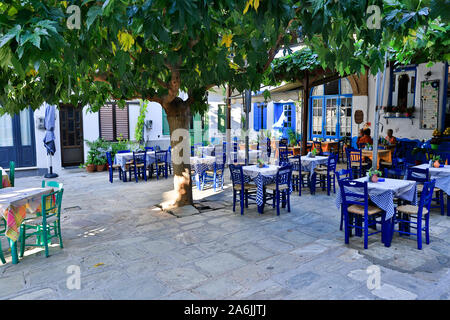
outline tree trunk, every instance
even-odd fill
[[[175,207],[179,207],[193,204],[192,193],[192,182],[190,172],[190,143],[189,128],[191,115],[190,112],[190,104],[177,97],[170,103],[163,105],[166,112],[170,130],[172,153],[172,160],[174,179],[174,186],[175,196],[170,203]]]

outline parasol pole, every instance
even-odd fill
[[[376,100],[375,119],[374,117],[375,122],[374,135],[373,142],[374,140],[373,146],[372,167],[373,171],[378,169],[377,165],[378,161],[378,147],[379,129],[380,107],[383,103],[384,95],[386,70],[387,62],[387,57],[388,53],[386,49],[385,57],[383,75],[383,81],[381,95],[381,100],[380,97],[379,90],[380,84],[380,80],[381,70],[378,70],[376,84],[377,84],[376,89]]]

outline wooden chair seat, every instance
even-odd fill
[[[417,187],[417,192],[420,194],[423,190],[424,185],[422,184],[418,184]],[[442,190],[439,188],[435,187],[433,191],[434,192],[439,192]]]
[[[302,176],[310,174],[310,172],[308,171],[301,171],[301,174]],[[295,176],[299,176],[299,171],[292,171],[292,175]]]
[[[132,167],[132,168],[136,166],[138,168],[144,167],[144,164],[143,163],[140,163],[136,164],[131,164],[128,166]]]
[[[35,217],[37,218],[33,218],[25,220],[23,223],[27,225],[35,226],[42,225],[43,223],[43,218],[41,217]],[[58,217],[55,215],[50,217],[49,216],[46,220],[47,225],[48,224],[52,223],[57,220]]]
[[[158,161],[157,166],[164,166],[167,164],[163,162],[159,162]]]
[[[113,169],[117,168],[121,168],[121,165],[116,164],[111,166],[113,167],[111,168],[115,168]]]
[[[380,161],[380,164],[384,166],[392,166],[392,162]]]
[[[353,167],[359,167],[360,165],[360,163],[358,162],[352,162],[351,165]],[[367,166],[368,164],[369,163],[362,162],[361,165],[363,166]]]
[[[352,205],[348,207],[348,212],[351,213],[355,214],[364,215],[364,206],[362,205]],[[372,215],[377,214],[382,212],[384,211],[375,206],[369,205],[368,208],[368,215]]]
[[[255,189],[256,191],[256,186],[251,184],[246,183],[245,185],[244,183],[244,190],[248,190]],[[243,187],[239,184],[235,185],[232,187],[236,190],[241,190],[241,187]]]
[[[411,205],[407,204],[409,205],[402,205],[397,207],[397,210],[398,212],[410,215],[417,215],[418,213],[419,207],[417,206]],[[428,214],[428,210],[424,207],[422,212],[424,216],[425,215]]]
[[[264,187],[268,190],[276,190],[276,185],[274,182],[273,184],[269,184]],[[290,187],[286,184],[282,184],[280,185],[279,186],[279,190],[284,190],[289,188]]]
[[[320,175],[327,175],[327,168],[315,168],[314,171],[315,172]]]

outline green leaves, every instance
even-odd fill
[[[0,37],[0,48],[1,48],[5,45],[12,39],[15,37],[18,38],[19,35],[21,30],[22,29],[20,25],[15,25],[15,26],[7,32],[4,36]]]

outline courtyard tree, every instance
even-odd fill
[[[44,101],[56,104],[60,102],[71,103],[76,106],[89,105],[92,111],[97,111],[109,99],[118,100],[120,106],[130,99],[141,99],[160,103],[167,114],[170,129],[172,147],[176,150],[181,141],[173,133],[179,128],[188,132],[191,114],[207,110],[207,92],[210,88],[227,84],[240,91],[259,88],[263,75],[280,47],[296,38],[296,34],[289,31],[297,26],[295,1],[258,0],[232,1],[179,0],[175,1],[153,0],[132,1],[120,0],[94,1],[12,1],[0,4],[0,79],[2,112],[14,113],[26,107],[39,108]],[[172,204],[179,206],[193,203],[189,163],[184,161],[174,163],[174,187],[177,195]],[[181,91],[187,94],[183,100],[179,95]]]

